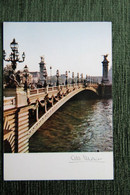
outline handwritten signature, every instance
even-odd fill
[[[99,157],[84,155],[85,154],[81,155],[76,155],[74,154],[70,156],[70,163],[84,162],[103,162],[103,158]]]

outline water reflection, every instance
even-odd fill
[[[112,99],[104,99],[100,100],[96,99],[87,99],[85,95],[81,94],[76,96],[69,101],[63,106],[45,122],[35,134],[31,137],[29,145],[30,151],[31,152],[84,152],[107,151],[112,151],[113,142],[112,123]]]

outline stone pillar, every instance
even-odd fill
[[[104,84],[106,85],[101,85],[101,97],[104,98],[112,98],[112,85],[110,84]]]
[[[45,65],[44,58],[45,57],[41,57],[41,62],[39,63],[40,67],[40,81],[42,84],[43,85],[44,85],[44,81],[43,70]]]
[[[29,112],[27,107],[23,107],[25,108],[18,109],[17,117],[17,121],[16,136],[16,151],[19,153],[25,153],[29,152],[29,139],[28,135],[29,125]]]
[[[109,55],[104,55],[104,59],[102,63],[103,65],[103,70],[102,83],[105,84],[109,82],[108,75],[108,65],[109,61],[107,60],[107,56]]]
[[[18,87],[20,88],[15,87],[17,88],[6,88],[4,92],[4,95],[7,97],[15,96],[16,97],[16,101],[15,116],[16,117],[12,116],[11,117],[15,118],[14,124],[13,123],[10,127],[10,130],[12,130],[15,138],[14,144],[15,148],[13,148],[12,152],[21,153],[28,152],[29,150],[29,140],[28,136],[29,124],[29,113],[27,105],[27,94],[23,89],[23,88]],[[11,138],[10,143],[12,144],[12,139],[14,138]],[[11,114],[13,111],[14,110],[10,110]],[[9,121],[11,123],[14,119]],[[12,145],[11,146],[12,149]],[[10,116],[10,113],[9,114]]]
[[[18,87],[14,88],[5,88],[4,91],[4,96],[7,97],[16,97],[16,106],[17,108],[22,106],[26,106],[27,104],[27,94],[24,90],[23,87]]]
[[[26,106],[27,104],[27,93],[21,88],[17,88],[16,95],[16,105],[17,107]]]

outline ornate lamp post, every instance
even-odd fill
[[[56,73],[57,81],[56,85],[59,86],[59,70],[57,70]]]
[[[66,79],[65,83],[66,87],[68,83],[68,78],[67,80],[68,76],[68,71],[66,71],[65,74]]]
[[[91,75],[91,85],[93,82],[93,77]]]
[[[9,72],[10,84],[10,88],[12,84],[12,86],[17,85],[15,84],[19,82],[16,80],[16,79],[15,75],[14,75],[16,67],[17,67],[17,62],[22,63],[20,62],[24,62],[25,58],[25,53],[23,52],[22,56],[22,60],[20,60],[19,55],[18,48],[18,44],[15,40],[14,38],[13,40],[10,44],[10,47],[12,51],[10,55],[9,54],[9,58],[5,59],[6,55],[5,49],[4,51],[3,49],[3,60],[8,62],[12,62],[11,63],[12,70],[10,71]]]
[[[25,65],[23,73],[23,75],[25,78],[24,88],[26,91],[29,86],[28,84],[30,83],[28,83],[29,71],[27,65]]]
[[[81,83],[83,83],[83,73],[81,73]]]
[[[70,71],[68,71],[68,83],[70,83]]]
[[[52,67],[50,65],[50,86],[52,86],[51,80],[52,76]]]
[[[86,84],[88,80],[88,76],[86,74]]]
[[[15,40],[14,38],[13,40],[10,44],[10,49],[11,47],[12,51],[8,59],[5,59],[6,55],[6,53],[4,49],[3,52],[3,59],[8,62],[11,61],[12,68],[13,70],[13,74],[15,70],[17,65],[17,62],[22,63],[20,62],[24,62],[25,58],[25,54],[23,51],[22,58],[24,60],[20,60],[19,58],[18,45],[18,44]]]
[[[45,65],[43,71],[44,83],[44,87],[47,87],[47,71]]]
[[[74,83],[74,72],[72,72],[72,83],[74,86],[75,81]]]
[[[89,76],[89,82],[91,85],[91,76]]]
[[[85,86],[87,86],[87,74],[86,77],[84,81]]]
[[[77,73],[77,84],[79,84],[79,73]]]

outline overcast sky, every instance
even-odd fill
[[[10,42],[15,38],[19,45],[19,49],[20,57],[24,51],[26,56],[24,63],[18,64],[17,69],[22,70],[25,65],[29,66],[29,71],[39,71],[40,56],[44,56],[46,65],[48,72],[48,76],[50,73],[50,66],[52,66],[52,74],[54,75],[59,68],[60,74],[64,74],[66,70],[71,72],[75,72],[77,76],[77,72],[93,76],[102,76],[102,63],[104,54],[109,54],[108,59],[110,61],[109,66],[109,70],[112,65],[112,26],[111,22],[25,22],[5,22],[3,31],[4,35],[4,48],[6,52],[8,57],[11,51],[10,46]],[[5,64],[10,64],[6,62]]]

